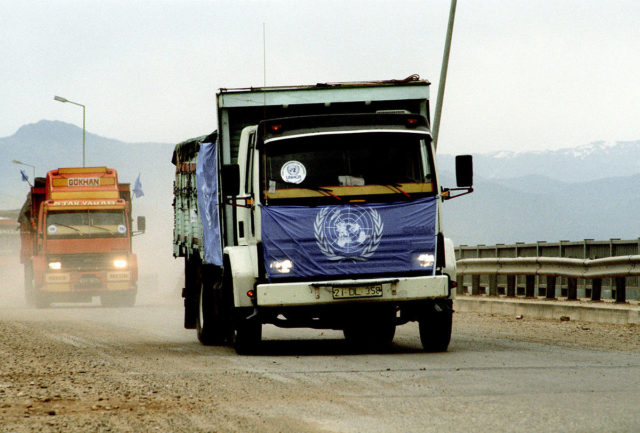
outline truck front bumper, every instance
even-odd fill
[[[109,291],[131,290],[136,288],[136,282],[132,278],[132,273],[128,269],[123,271],[75,272],[47,272],[44,277],[44,283],[40,289],[45,292],[86,292]]]
[[[256,299],[257,305],[261,307],[307,306],[355,302],[397,302],[448,298],[451,294],[449,279],[445,274],[436,276],[391,278],[305,282],[257,284]]]

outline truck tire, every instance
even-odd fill
[[[185,257],[184,268],[184,278],[185,284],[183,296],[184,298],[184,329],[196,329],[199,311],[200,291],[200,274],[201,260],[197,254],[189,257]]]
[[[130,291],[126,291],[128,292],[122,294],[120,298],[122,302],[124,307],[134,307],[136,302],[137,294],[137,290],[132,290]]]
[[[249,319],[242,319],[238,320],[234,334],[233,344],[237,353],[243,355],[253,354],[257,352],[261,341],[262,333],[262,323],[256,318],[251,318]]]
[[[33,269],[31,264],[25,264],[24,269],[24,279],[25,297],[25,301],[27,306],[31,307],[35,306],[35,297],[36,299],[35,291],[33,283]]]
[[[206,265],[201,267],[200,288],[196,325],[197,335],[200,342],[204,345],[221,345],[225,344],[231,340],[232,329],[228,305],[223,292],[224,286],[221,281],[219,269]]]
[[[121,291],[117,291],[106,293],[101,294],[100,297],[101,305],[105,307],[133,307],[135,304],[137,293],[136,288],[131,290]]]
[[[449,304],[447,309],[441,307],[439,312],[435,306],[422,314],[422,317],[418,320],[420,337],[423,348],[425,352],[446,352],[451,339],[452,323],[452,318],[453,312]]]
[[[344,326],[343,333],[350,346],[358,350],[386,350],[391,346],[394,337],[396,328],[396,322],[395,307],[379,307],[371,308],[354,315],[353,319],[349,320]]]
[[[48,294],[34,288],[34,303],[36,308],[40,309],[49,308],[51,303],[51,300]]]

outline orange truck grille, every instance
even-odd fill
[[[107,268],[112,268],[115,256],[100,254],[83,254],[79,255],[63,255],[56,258],[60,261],[63,269],[68,270],[82,270],[86,271],[93,270],[101,270]]]

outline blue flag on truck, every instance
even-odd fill
[[[26,175],[25,171],[22,169],[20,170],[21,176],[22,181],[29,183],[29,179],[28,175]]]
[[[436,248],[436,225],[437,203],[433,196],[409,202],[381,203],[308,207],[304,206],[262,206],[262,239],[266,272],[270,280],[282,280],[288,278],[341,277],[411,273],[430,274],[434,272]]]
[[[198,202],[198,207],[202,224],[203,234],[204,256],[205,262],[213,265],[222,266],[222,256],[220,222],[218,208],[218,172],[217,139],[212,143],[200,143],[200,147],[196,163],[196,183]]]
[[[138,176],[135,181],[133,191],[135,199],[136,198],[143,196],[144,196],[144,192],[143,192],[141,183],[140,178],[140,174],[139,172]]]

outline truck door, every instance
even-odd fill
[[[255,222],[253,208],[255,204],[253,182],[254,173],[253,164],[255,150],[256,132],[256,127],[246,128],[243,132],[244,137],[241,138],[241,143],[244,143],[246,138],[246,152],[239,152],[239,162],[241,166],[240,193],[237,200],[238,207],[237,210],[236,229],[238,245],[255,245]]]

